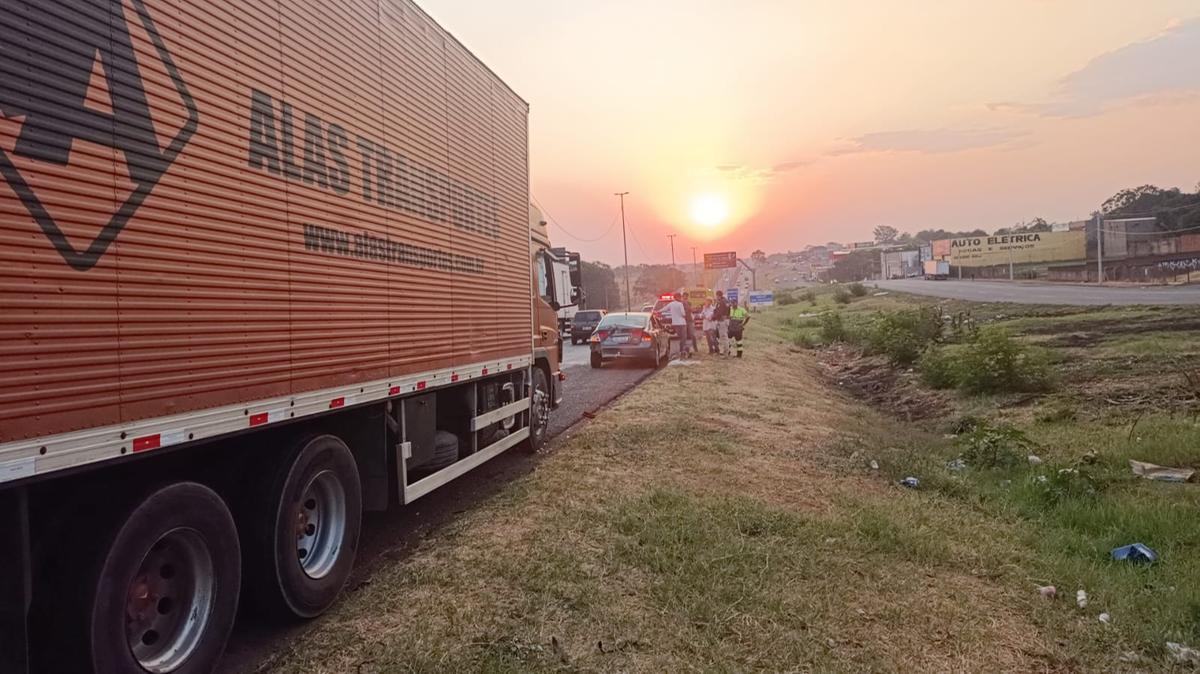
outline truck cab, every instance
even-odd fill
[[[576,308],[580,297],[581,274],[578,254],[566,253],[565,249],[553,248],[549,238],[548,225],[539,209],[530,205],[531,252],[533,295],[533,335],[535,359],[546,362],[549,367],[552,399],[555,407],[562,401],[562,381],[566,378],[561,371],[564,349],[561,311]]]

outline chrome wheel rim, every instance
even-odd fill
[[[313,476],[301,492],[301,496],[295,505],[295,534],[297,559],[302,569],[310,578],[319,579],[328,575],[338,561],[346,533],[346,494],[341,482],[331,470],[324,470]]]
[[[199,533],[189,528],[178,528],[164,534],[145,555],[127,591],[126,600],[126,634],[129,647],[134,658],[144,670],[158,674],[166,674],[179,668],[192,656],[205,631],[213,606],[215,583],[213,558],[206,543]]]

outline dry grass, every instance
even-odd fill
[[[1033,548],[1022,540],[1014,523],[938,493],[905,492],[866,466],[873,457],[888,462],[907,448],[938,440],[867,408],[823,383],[812,355],[795,352],[777,338],[769,316],[750,332],[748,359],[666,369],[556,447],[534,473],[432,537],[410,560],[385,568],[266,664],[261,671],[306,673],[381,672],[994,671],[1067,671],[1114,668],[1121,644],[1069,641],[1093,633],[1093,618],[1041,600],[1033,590]]]

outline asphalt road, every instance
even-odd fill
[[[954,299],[985,302],[1008,302],[1026,304],[1092,306],[1115,305],[1200,305],[1200,286],[1102,287],[1071,284],[1040,284],[1019,282],[975,281],[928,281],[920,279],[871,282],[882,289]]]
[[[517,478],[535,470],[539,457],[512,450],[407,507],[395,508],[385,513],[372,513],[365,517],[356,570],[348,585],[350,593],[370,582],[373,573],[383,565],[397,563],[409,556],[423,540],[462,513],[488,500]],[[620,363],[593,370],[588,363],[588,345],[572,346],[567,340],[563,371],[567,374],[563,402],[551,416],[549,432],[551,438],[559,436],[590,414],[636,386],[654,370]],[[265,622],[252,615],[242,615],[238,620],[220,671],[225,674],[249,674],[267,665],[280,646],[304,633],[305,625],[279,625]]]

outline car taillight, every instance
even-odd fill
[[[599,342],[603,341],[608,338],[609,332],[607,331],[599,331],[591,337],[590,341],[595,342]]]

